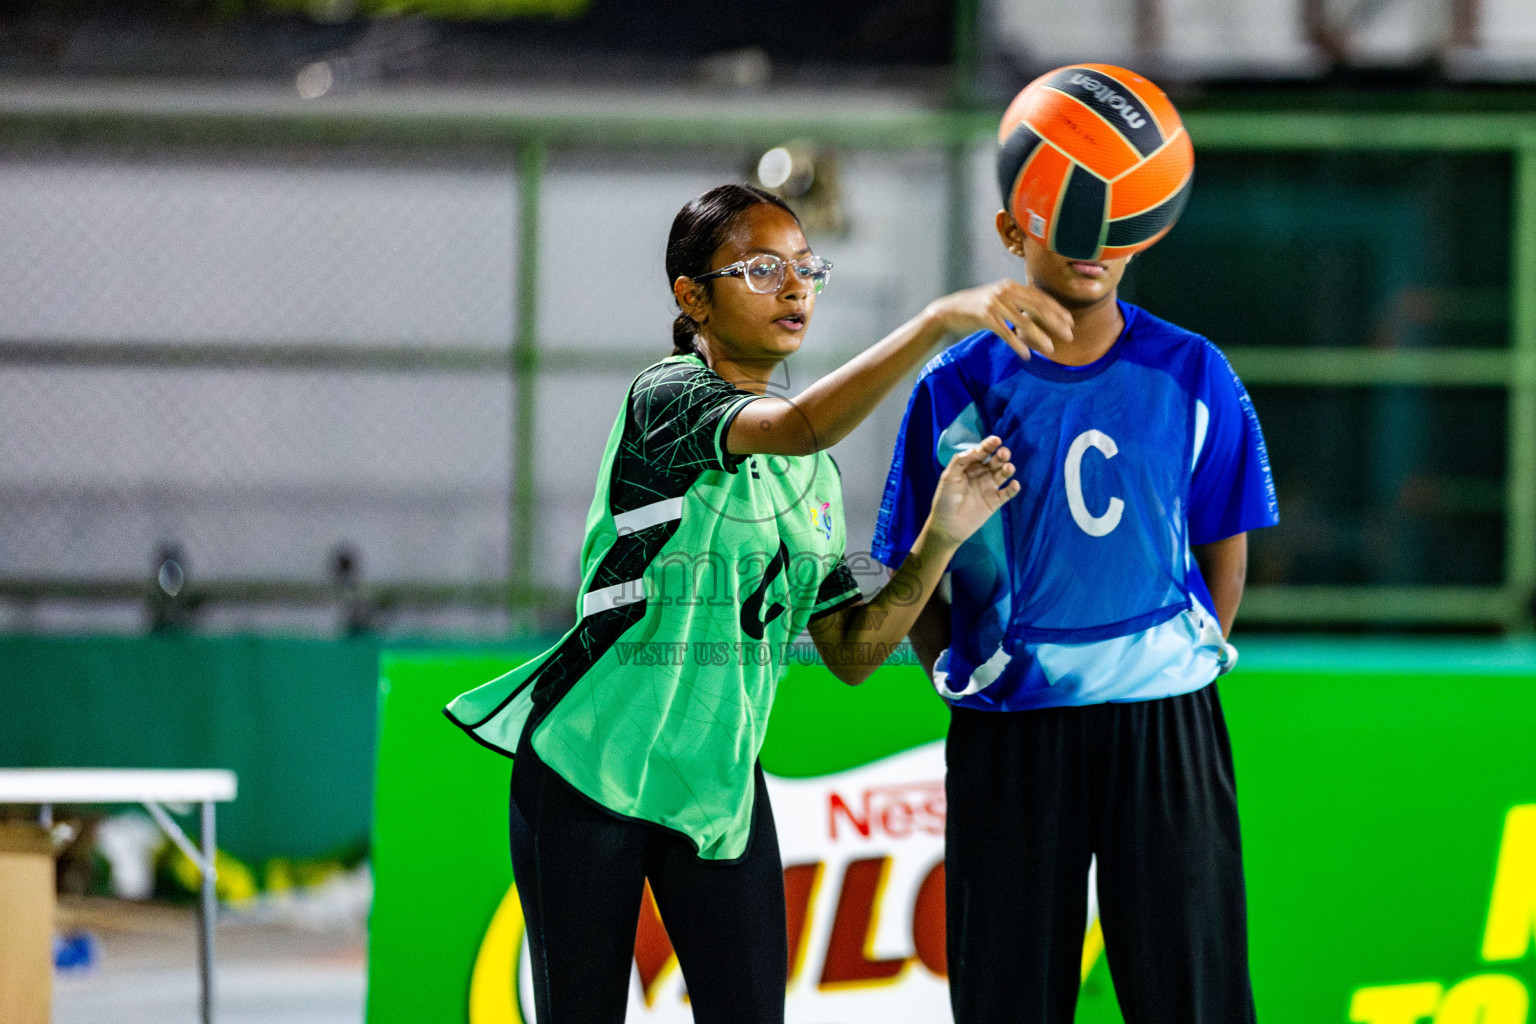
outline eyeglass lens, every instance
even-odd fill
[[[779,257],[763,254],[746,261],[744,278],[749,287],[754,291],[761,293],[777,291],[783,285],[786,262]],[[819,293],[825,286],[830,268],[824,261],[814,257],[807,257],[793,264],[796,273],[800,279],[811,284],[814,292]]]

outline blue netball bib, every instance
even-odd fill
[[[937,476],[950,457],[995,432],[1011,450],[1023,491],[966,543],[951,563],[952,643],[934,674],[941,693],[960,705],[1003,710],[1156,697],[1194,690],[1213,679],[1229,654],[1189,547],[1277,522],[1273,488],[1258,422],[1245,391],[1218,350],[1203,339],[1122,302],[1125,330],[1109,353],[1088,367],[1068,368],[1039,357],[1025,362],[992,333],[975,334],[940,355],[920,375],[899,437],[876,531],[874,555],[888,565],[899,565],[926,517]]]

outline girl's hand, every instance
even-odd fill
[[[1059,302],[1038,288],[1007,279],[953,293],[936,300],[928,306],[928,313],[950,331],[960,333],[982,329],[991,330],[1003,339],[1024,359],[1030,358],[1030,349],[1049,355],[1054,353],[1055,343],[1071,341],[1073,318]]]
[[[998,508],[1020,492],[1020,482],[1010,479],[1016,469],[1008,460],[1011,454],[996,435],[988,437],[977,446],[952,458],[938,481],[926,530],[935,540],[957,547],[977,531]]]

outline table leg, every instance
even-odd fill
[[[200,934],[201,1018],[202,1024],[214,1024],[214,944],[217,906],[216,901],[216,852],[215,805],[211,800],[202,803],[200,836],[204,861],[201,873]]]

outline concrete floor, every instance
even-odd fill
[[[95,935],[100,945],[100,964],[85,973],[60,972],[55,977],[53,1024],[199,1024],[196,918],[191,908],[103,899],[63,899],[58,912],[60,930],[84,929]],[[321,928],[254,920],[231,914],[221,918],[217,933],[215,1008],[218,1024],[361,1024],[364,1012],[366,939],[361,927],[338,924]]]

